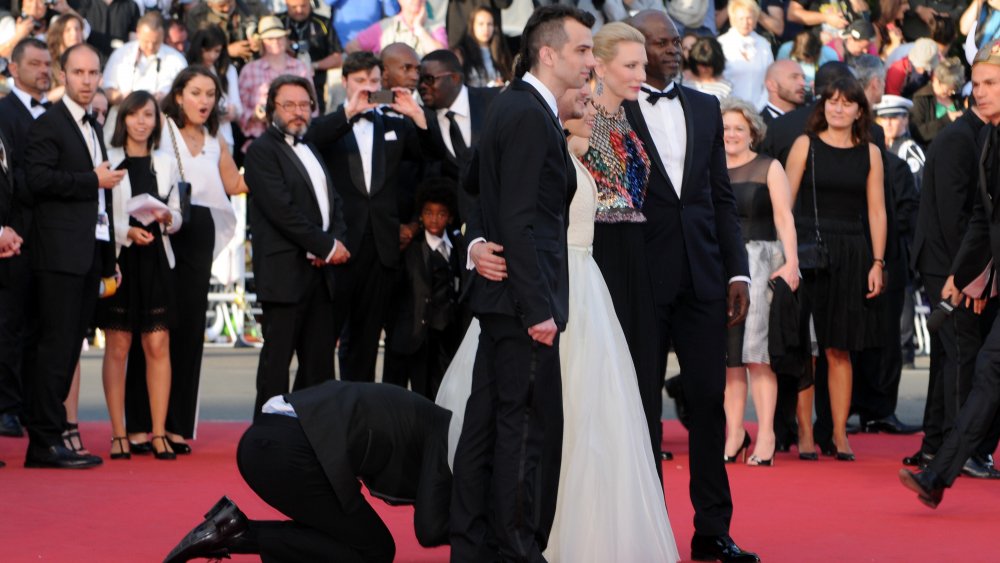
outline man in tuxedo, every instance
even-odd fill
[[[341,561],[392,562],[396,547],[388,528],[362,494],[358,481],[364,483],[372,496],[393,505],[414,505],[414,528],[419,544],[429,547],[447,543],[451,478],[447,457],[447,440],[451,413],[418,394],[394,385],[329,381],[312,388],[270,398],[243,437],[237,452],[237,461],[244,480],[259,497],[292,520],[279,521],[251,521],[225,496],[209,511],[204,522],[191,531],[166,558],[166,563],[175,563],[201,557],[222,557],[234,552],[260,554],[264,561]]]
[[[418,217],[419,211],[414,208],[417,187],[428,176],[426,159],[401,161],[397,173],[399,191],[400,243],[401,252],[407,248],[419,229]],[[419,104],[418,88],[420,69],[420,59],[415,50],[408,44],[397,42],[384,47],[380,53],[383,66],[382,79],[383,89],[405,88]],[[400,118],[386,106],[381,109]]]
[[[418,160],[423,157],[416,128],[426,129],[425,115],[406,89],[394,88],[394,101],[388,107],[403,117],[391,117],[379,111],[378,105],[369,101],[369,94],[381,88],[381,61],[370,52],[356,52],[346,57],[343,70],[348,99],[339,109],[316,120],[305,137],[318,148],[344,206],[343,215],[347,224],[347,249],[352,257],[349,262],[334,267],[336,281],[333,334],[340,336],[346,325],[347,341],[341,340],[340,380],[374,381],[380,334],[384,326],[400,256],[400,232],[398,170],[403,159]]]
[[[100,54],[90,44],[79,44],[66,51],[61,58],[65,98],[36,120],[30,131],[25,155],[27,184],[35,203],[31,236],[32,248],[30,259],[36,285],[38,329],[25,360],[29,370],[25,379],[31,387],[27,416],[29,444],[25,461],[25,467],[79,468],[100,465],[100,457],[72,452],[64,446],[61,436],[66,423],[64,401],[68,395],[74,369],[80,355],[81,345],[94,312],[101,278],[116,274],[110,189],[118,184],[126,172],[110,169],[104,150],[103,131],[90,112],[90,104],[101,79]]]
[[[728,535],[733,506],[724,463],[725,421],[724,409],[726,330],[745,321],[749,304],[749,268],[734,197],[727,172],[718,100],[672,82],[680,72],[681,42],[672,20],[663,12],[646,9],[629,22],[645,35],[647,57],[646,82],[637,102],[625,102],[626,117],[643,142],[653,164],[643,211],[646,218],[645,237],[657,319],[659,367],[653,380],[638,382],[650,433],[655,463],[662,478],[659,460],[662,441],[662,394],[668,354],[672,345],[680,363],[683,392],[691,406],[689,424],[690,492],[695,511],[692,558],[696,560],[759,561],[755,554],[741,550]]]
[[[18,140],[17,144],[8,144],[6,156],[11,199],[5,216],[0,219],[23,237],[30,231],[31,207],[30,193],[24,180],[24,147],[30,125],[52,104],[43,97],[50,86],[51,57],[45,43],[31,37],[19,42],[13,49],[9,70],[14,82],[11,92],[0,100],[0,130],[9,141]],[[31,276],[25,243],[22,254],[13,256],[0,265],[0,307],[0,436],[20,437],[24,433],[18,416],[23,416],[23,351],[31,316],[27,315],[27,304],[31,302]]]
[[[294,353],[299,363],[294,390],[303,389],[334,377],[333,350],[336,343],[333,321],[334,282],[332,265],[345,263],[350,255],[344,243],[347,229],[339,196],[315,148],[302,140],[318,102],[307,79],[284,74],[271,83],[265,108],[269,128],[249,147],[245,176],[251,191],[249,217],[253,232],[252,242],[256,290],[263,309],[264,345],[260,354],[257,376],[257,396],[254,409],[255,418],[266,399],[288,391],[290,362]]]
[[[979,136],[988,119],[977,106],[973,106],[954,122],[941,130],[927,153],[913,253],[912,266],[919,272],[932,306],[936,307],[942,297],[942,291],[972,217],[975,204],[979,197],[978,183]],[[987,330],[983,330],[983,320],[966,306],[955,307],[948,320],[931,333],[930,371],[923,423],[924,435],[918,452],[904,459],[904,465],[925,466],[940,448],[945,435],[954,425],[960,406],[965,402],[974,380],[976,356]],[[967,475],[978,476],[992,475],[987,462],[997,443],[995,430],[992,438],[984,439],[962,469]]]
[[[979,137],[982,146],[978,168],[979,172],[973,214],[940,296],[958,307],[962,301],[971,301],[974,312],[980,312],[987,301],[997,296],[997,261],[1000,257],[1000,207],[995,204],[1000,195],[1000,132],[1000,41],[992,41],[978,52],[973,61],[972,73],[973,93],[980,116],[987,122]],[[1000,317],[996,317],[978,353],[971,391],[958,413],[955,424],[924,471],[914,473],[906,469],[900,469],[899,477],[903,485],[915,493],[923,504],[935,509],[941,501],[945,488],[951,487],[968,459],[981,445],[994,421],[1000,402]]]
[[[11,338],[11,331],[17,328],[11,325],[5,316],[11,304],[10,277],[9,264],[11,258],[19,255],[23,239],[10,223],[14,208],[14,185],[13,170],[10,155],[13,147],[5,133],[0,129],[0,332],[1,343],[6,347],[0,353],[19,353],[16,339]],[[19,433],[23,433],[18,422],[16,429]],[[6,430],[7,425],[2,425],[0,430]],[[0,460],[0,467],[5,466],[4,462]],[[16,378],[16,372],[11,374]]]
[[[476,247],[488,240],[503,248],[507,274],[500,282],[473,275],[468,301],[482,328],[465,420],[455,456],[451,538],[453,561],[542,561],[554,515],[562,440],[562,405],[558,337],[568,321],[568,276],[566,236],[568,206],[575,189],[575,170],[568,156],[563,130],[557,115],[557,100],[570,88],[581,88],[595,65],[590,29],[594,17],[571,6],[549,6],[535,10],[525,27],[518,76],[493,102],[480,139],[478,165],[480,221],[466,232]]]
[[[803,105],[805,101],[805,79],[801,66],[795,61],[789,59],[777,60],[769,66],[765,76],[765,87],[768,93],[768,102],[760,114],[764,121],[768,125],[777,118]]]

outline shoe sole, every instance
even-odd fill
[[[58,469],[88,469],[101,466],[101,463],[94,464],[72,465],[56,465],[40,462],[32,462],[24,461],[24,468]]]
[[[939,504],[929,497],[927,493],[910,472],[904,469],[901,469],[898,475],[901,483],[908,489],[917,494],[919,502],[932,509],[936,509]]]

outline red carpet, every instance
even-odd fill
[[[900,458],[916,450],[919,438],[861,434],[851,440],[859,461],[852,464],[825,458],[818,462],[802,462],[793,454],[782,454],[772,468],[731,466],[729,472],[736,509],[731,531],[738,543],[759,552],[765,562],[837,562],[986,561],[996,557],[994,537],[1000,517],[1000,482],[960,479],[935,512],[924,507],[896,481]],[[0,438],[0,456],[9,466],[0,470],[0,560],[6,563],[39,562],[159,562],[222,494],[228,494],[252,518],[280,518],[279,514],[259,500],[242,482],[234,461],[235,447],[245,423],[202,423],[194,454],[171,463],[138,456],[129,461],[106,461],[102,468],[80,471],[26,470],[21,467],[27,439]],[[667,506],[682,557],[688,557],[693,513],[689,502],[686,434],[677,422],[666,423],[667,445],[677,456],[664,467]],[[419,547],[412,532],[412,508],[392,508],[376,500],[373,504],[389,525],[397,542],[397,562],[446,562],[448,548],[428,550]],[[87,445],[105,458],[110,435],[108,423],[81,424]],[[255,558],[237,557],[235,561],[251,561]]]

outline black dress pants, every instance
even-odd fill
[[[480,315],[482,329],[462,433],[455,455],[451,515],[451,561],[466,563],[494,560],[541,563],[555,512],[562,448],[562,429],[563,421],[558,336],[553,347],[534,342],[516,319],[502,315]]]
[[[176,307],[175,323],[170,332],[170,356],[172,376],[166,426],[168,432],[190,439],[194,437],[198,405],[200,374],[204,348],[206,321],[215,238],[215,226],[209,209],[201,206],[191,206],[191,218],[178,232],[171,236],[171,243],[175,256],[175,264],[173,281],[176,285]],[[148,391],[146,385],[146,365],[140,338],[134,337],[129,357],[126,381],[126,428],[128,433],[151,432]]]
[[[36,306],[38,329],[35,339],[25,357],[29,371],[25,373],[25,382],[31,387],[26,419],[29,438],[29,448],[47,448],[54,445],[62,445],[61,435],[67,422],[64,402],[68,396],[76,364],[79,360],[83,341],[93,317],[98,295],[102,263],[99,244],[96,244],[90,270],[82,275],[78,275],[46,271],[36,271],[34,276],[37,292]]]
[[[250,521],[250,532],[259,544],[262,561],[268,563],[327,562],[334,563],[390,563],[395,555],[395,546],[391,533],[375,511],[367,502],[362,501],[358,509],[351,511],[344,510],[297,418],[265,413],[259,416],[240,441],[237,454],[238,467],[246,483],[262,500],[289,517],[291,521]],[[359,483],[357,495],[361,495]]]
[[[23,389],[24,383],[22,375],[24,368],[23,362],[24,350],[29,329],[28,322],[35,323],[35,314],[27,315],[29,305],[33,307],[31,276],[27,254],[5,258],[6,278],[0,280],[0,414],[10,414],[22,415],[22,410],[25,400]]]
[[[334,349],[337,337],[333,329],[333,303],[322,275],[314,275],[312,281],[298,304],[262,302],[264,344],[259,357],[256,384],[257,394],[253,412],[254,419],[260,416],[260,410],[264,403],[273,396],[289,393],[289,367],[294,353],[298,360],[298,369],[293,390],[297,391],[330,380],[334,379]]]
[[[885,330],[884,346],[868,349],[852,354],[853,378],[851,411],[858,413],[863,421],[876,420],[895,414],[902,371],[902,350],[899,345],[901,332],[900,321],[904,306],[906,290],[905,284],[897,286],[890,286],[880,298],[884,302],[879,304],[880,312],[883,316],[882,325]]]
[[[335,267],[337,281],[334,298],[333,325],[334,334],[340,336],[346,326],[349,338],[340,342],[340,381],[374,382],[381,333],[385,325],[390,303],[396,280],[396,269],[385,266],[380,260],[372,233],[365,233],[357,251],[348,263]]]
[[[695,511],[694,526],[696,533],[706,535],[728,535],[733,508],[728,478],[724,464],[725,422],[724,402],[726,343],[726,300],[700,301],[690,286],[680,292],[670,304],[656,304],[659,343],[657,376],[651,380],[640,381],[640,393],[648,423],[655,463],[662,480],[662,470],[659,456],[662,442],[662,392],[669,350],[672,346],[678,358],[682,388],[689,406],[690,496]]]

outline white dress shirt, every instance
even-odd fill
[[[453,246],[445,230],[440,237],[436,236],[425,230],[424,232],[426,241],[429,247],[432,251],[441,253],[446,259],[449,259],[452,251]]]
[[[63,100],[81,133],[86,143],[92,158],[92,162],[95,168],[99,166],[104,160],[101,150],[97,132],[91,127],[90,123],[83,122],[84,115],[89,112],[75,102],[68,96],[64,96]],[[107,216],[107,209],[104,189],[98,187],[98,216],[102,215]],[[103,236],[101,233],[95,233],[98,240],[110,241],[109,233],[104,233],[107,237]]]
[[[188,65],[183,55],[168,45],[162,44],[155,55],[150,57],[143,55],[139,49],[138,41],[129,41],[114,51],[108,59],[103,76],[105,87],[115,89],[126,95],[137,90],[145,90],[155,95],[168,93],[176,75]]]
[[[470,148],[472,135],[470,106],[468,88],[463,85],[460,92],[450,107],[437,110],[437,118],[443,141],[448,151],[454,156],[455,152],[450,133],[450,123],[446,115],[450,111],[454,113],[454,118],[459,128],[466,146]]]
[[[767,69],[774,61],[770,43],[754,31],[747,36],[742,36],[733,27],[718,38],[726,59],[726,66],[723,74],[733,85],[732,95],[749,102],[759,111],[767,104],[768,96],[764,83]]]
[[[12,85],[11,91],[31,114],[33,119],[36,119],[46,112],[46,108],[39,105],[32,105],[32,96],[20,89],[16,85]],[[48,101],[43,98],[38,102],[44,102]]]
[[[669,179],[676,193],[680,198],[683,180],[683,172],[687,146],[686,117],[679,98],[660,98],[655,105],[649,102],[647,93],[639,92],[639,106],[653,141],[654,148],[665,168]],[[660,90],[648,84],[643,83],[642,88],[656,92]],[[670,82],[662,92],[669,91],[677,86]]]
[[[370,194],[371,190],[373,152],[374,142],[374,124],[366,118],[361,118],[356,120],[352,126],[353,132],[359,149],[362,165],[366,191]]]
[[[285,134],[284,138],[286,143],[290,146],[305,168],[318,203],[322,219],[322,230],[327,232],[330,222],[329,197],[327,189],[327,177],[321,165],[315,155],[306,143],[301,142],[296,144],[292,136]],[[337,241],[326,258],[327,262],[331,259],[337,248]],[[315,256],[307,252],[307,259],[312,260]]]

